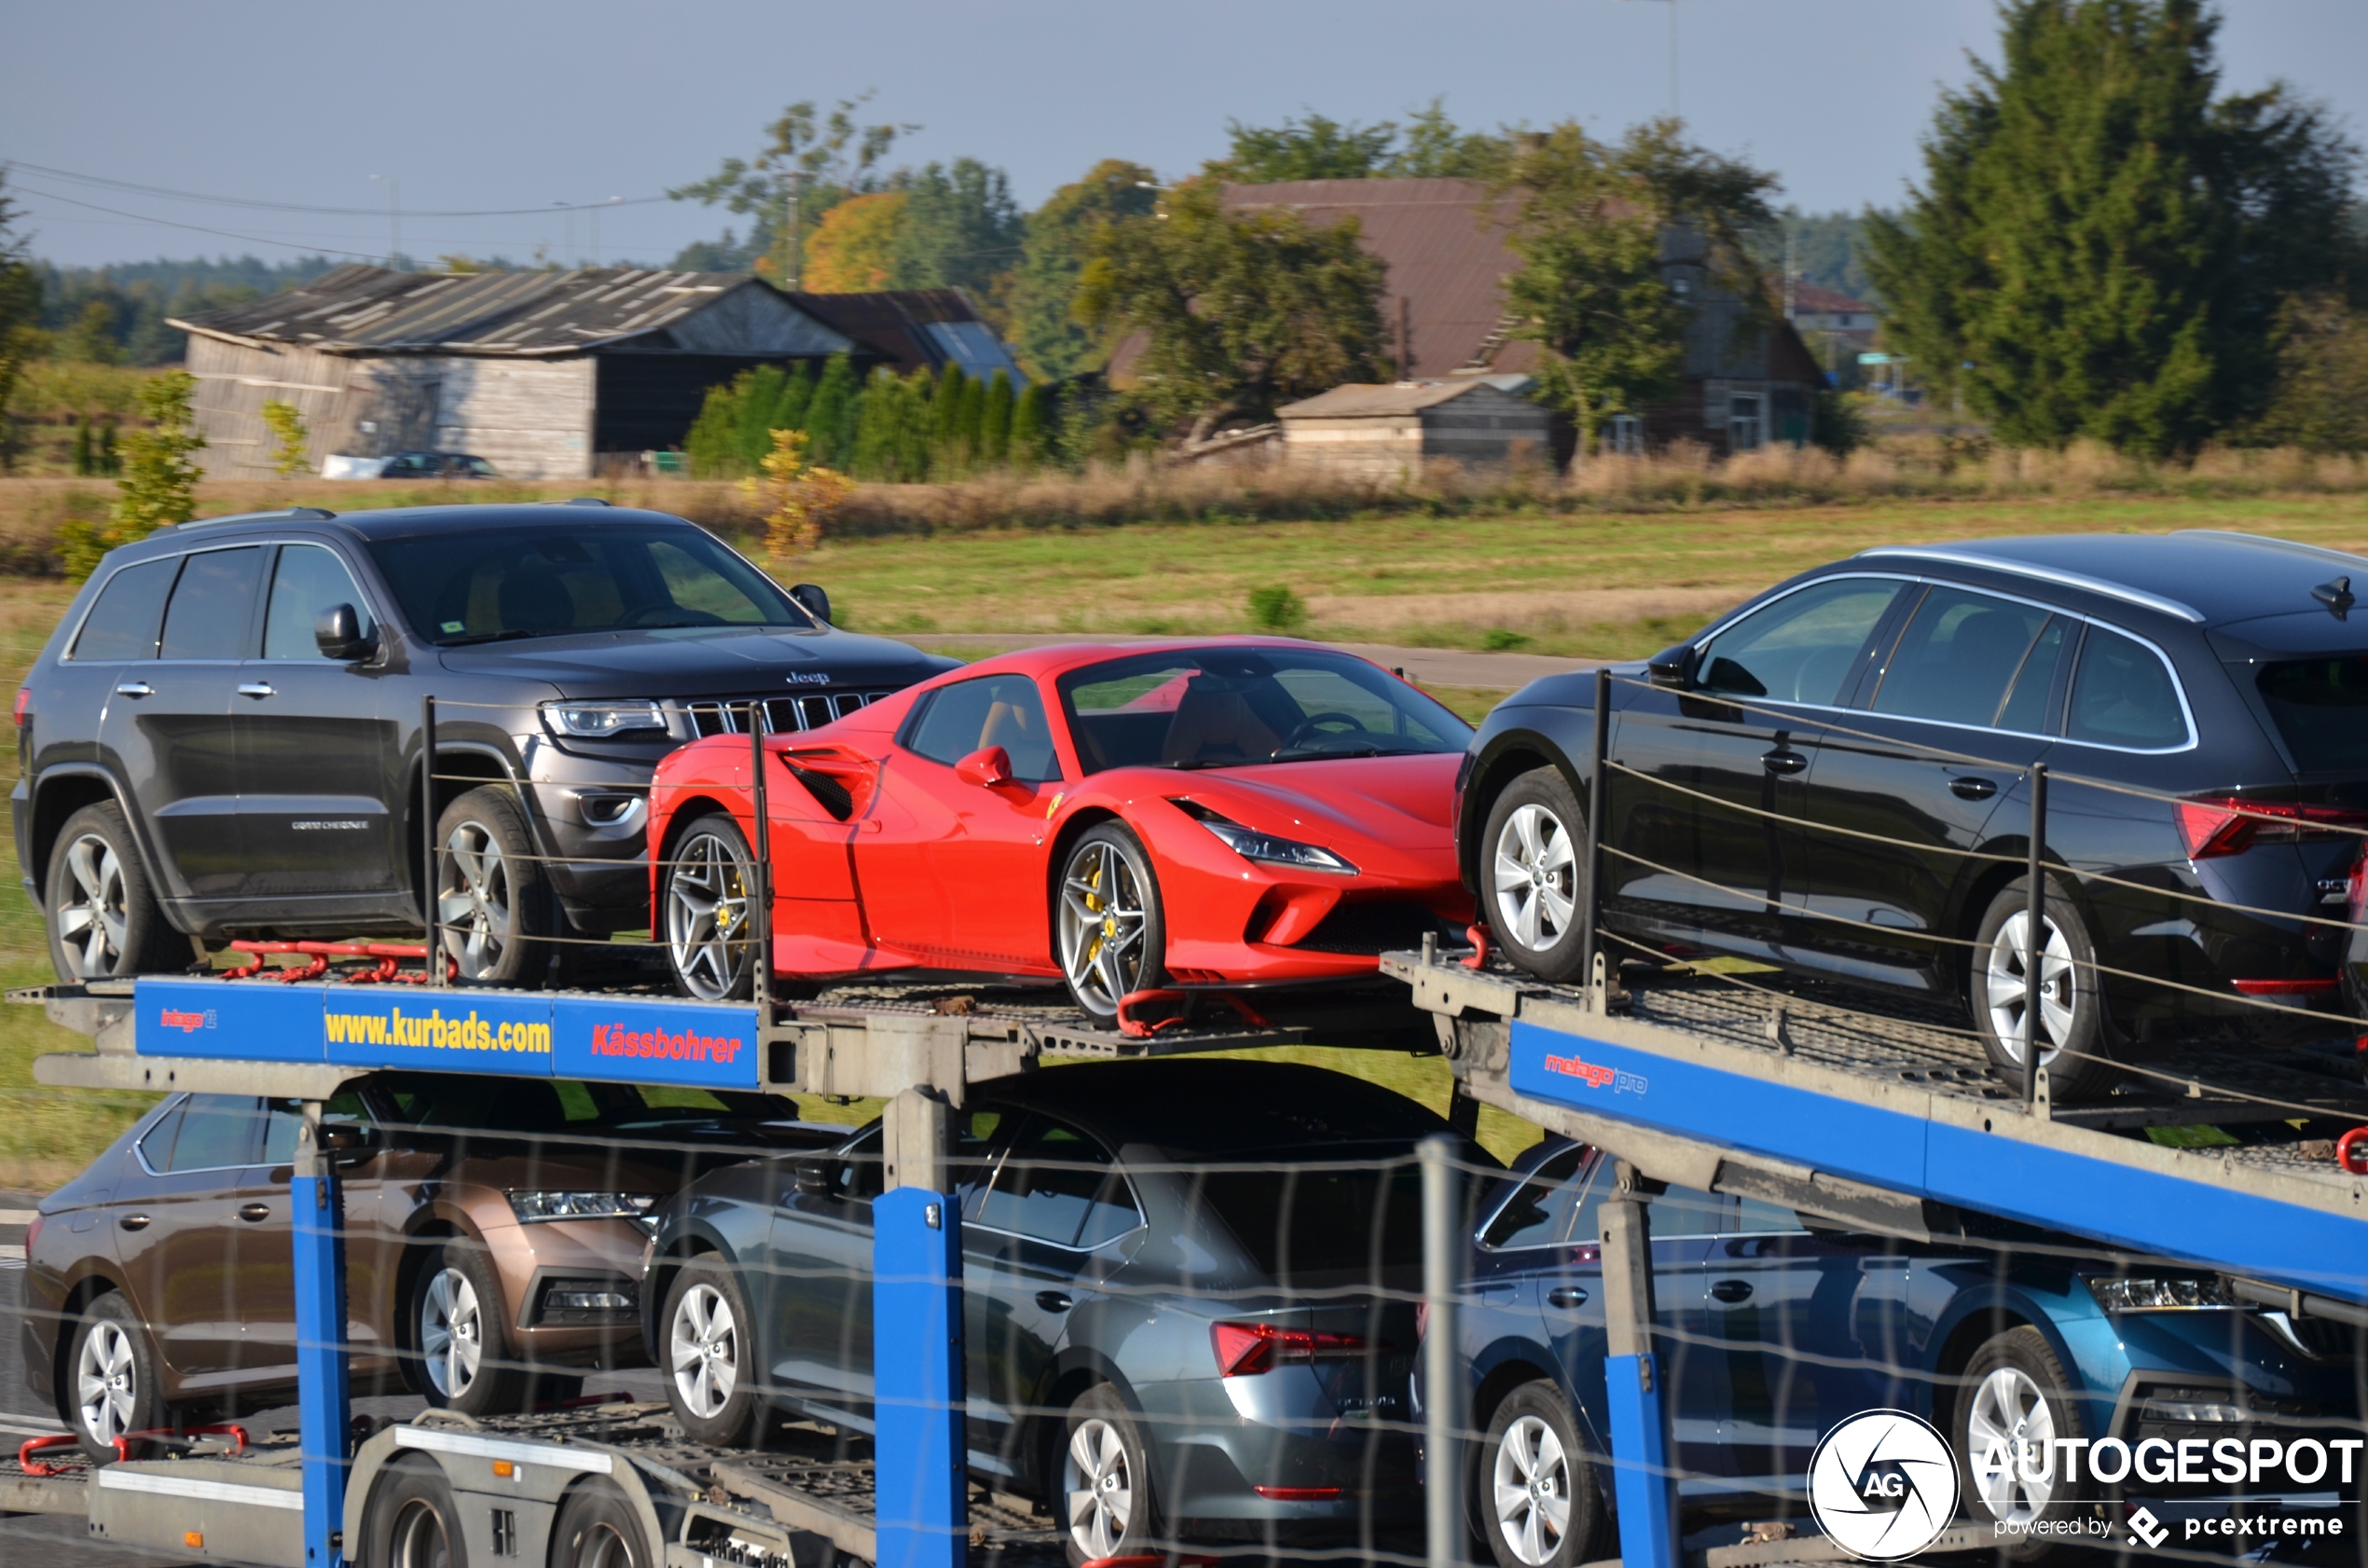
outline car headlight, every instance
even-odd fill
[[[655,702],[555,702],[543,705],[542,711],[548,725],[558,735],[573,737],[600,738],[638,730],[667,730],[666,715]]]
[[[505,1194],[516,1217],[521,1223],[593,1218],[628,1218],[653,1231],[657,1225],[656,1195],[615,1192],[558,1190],[514,1190]]]
[[[1249,829],[1190,800],[1180,799],[1173,802],[1230,848],[1246,859],[1260,862],[1340,874],[1357,874],[1358,868],[1329,848]]]
[[[2088,1279],[2089,1287],[2100,1305],[2109,1313],[2126,1313],[2231,1308],[2237,1304],[2219,1279],[2138,1276]]]

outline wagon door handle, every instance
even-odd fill
[[[1742,1302],[1751,1298],[1755,1289],[1750,1283],[1738,1279],[1719,1280],[1711,1286],[1709,1293],[1714,1300],[1730,1304]]]
[[[1583,1306],[1589,1299],[1588,1292],[1581,1288],[1571,1286],[1550,1288],[1546,1299],[1549,1306],[1559,1309],[1569,1310]]]
[[[268,1218],[270,1212],[268,1205],[263,1203],[251,1203],[241,1206],[238,1212],[241,1218],[249,1223],[260,1222]]]
[[[246,682],[239,685],[237,689],[239,695],[258,700],[270,697],[276,695],[275,688],[268,682]]]
[[[1808,765],[1808,759],[1800,753],[1787,749],[1780,749],[1764,754],[1761,760],[1766,770],[1773,774],[1787,775],[1798,773]]]
[[[134,1231],[145,1229],[151,1222],[151,1217],[144,1213],[122,1216],[118,1222],[120,1229]]]
[[[1047,1289],[1037,1293],[1036,1300],[1041,1310],[1050,1313],[1066,1313],[1075,1304],[1071,1297],[1059,1291]]]
[[[1976,777],[1952,777],[1948,787],[1956,796],[1968,801],[1986,800],[1995,795],[1998,787],[1991,779]]]
[[[140,681],[127,681],[117,684],[115,689],[116,694],[136,698],[142,698],[154,695],[154,689],[149,683]]]

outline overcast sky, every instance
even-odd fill
[[[1439,96],[1465,125],[1582,118],[1606,132],[1671,106],[1671,9],[1676,9],[1679,106],[1698,140],[1776,170],[1789,199],[1816,212],[1897,200],[1939,86],[1965,79],[1964,50],[1990,48],[1995,15],[1989,0],[1220,0],[1155,6],[1136,0],[838,0],[829,5],[730,0],[408,0],[394,6],[261,0],[0,0],[0,154],[44,257],[78,264],[228,253],[281,259],[310,250],[382,256],[389,245],[387,177],[399,185],[405,252],[590,255],[593,221],[549,206],[652,197],[756,149],[761,126],[790,102],[875,91],[869,118],[921,124],[899,153],[914,162],[969,155],[1005,168],[1026,206],[1105,156],[1131,157],[1175,176],[1221,151],[1228,118],[1266,124],[1307,110],[1369,122]],[[2357,137],[2368,127],[2368,0],[2241,0],[2223,33],[2226,86],[2241,90],[2281,76],[2331,104]],[[689,202],[618,206],[599,220],[600,256],[660,263],[728,220]],[[23,165],[189,193],[361,212],[346,214],[205,203],[76,184]],[[490,208],[534,210],[498,218],[426,215]]]

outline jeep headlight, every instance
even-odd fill
[[[558,736],[584,738],[603,738],[633,731],[668,729],[665,714],[656,702],[552,702],[541,708],[546,722]]]
[[[522,1224],[571,1219],[623,1218],[632,1220],[647,1230],[655,1231],[657,1196],[650,1194],[596,1191],[557,1190],[513,1190],[505,1193],[516,1218]]]

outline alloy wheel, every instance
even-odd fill
[[[2025,1524],[2043,1514],[2056,1491],[2052,1477],[2035,1482],[2022,1478],[2023,1467],[2043,1471],[2048,1464],[2049,1445],[2056,1436],[2051,1410],[2040,1385],[2024,1371],[2007,1365],[1992,1370],[1974,1390],[1967,1420],[1967,1449],[1973,1456],[1991,1452],[1990,1444],[2001,1443],[2009,1462],[1998,1474],[1985,1474],[1986,1466],[1976,1467],[1976,1479],[1983,1505],[1996,1520]]]
[[[2017,911],[2005,921],[1992,940],[1987,959],[1985,998],[1992,1033],[2008,1058],[2018,1065],[2023,1061],[2027,1029],[2026,955],[2030,915],[2027,911]],[[2043,923],[2044,943],[2041,956],[2041,1027],[2046,1038],[2040,1056],[2041,1066],[2050,1066],[2072,1032],[2080,1005],[2074,962],[2067,937],[2053,920]]]
[[[103,1446],[131,1430],[138,1393],[134,1352],[129,1334],[115,1323],[98,1321],[85,1337],[77,1359],[76,1383],[78,1418],[86,1434]]]
[[[1146,962],[1145,939],[1148,917],[1145,898],[1129,862],[1115,845],[1097,838],[1083,845],[1072,858],[1064,875],[1058,922],[1062,966],[1074,991],[1098,1012],[1114,1012],[1120,1000],[1136,988]]]
[[[491,830],[479,820],[459,821],[448,837],[438,868],[437,916],[447,950],[457,961],[461,977],[482,979],[497,969],[516,932],[515,895],[510,865]]]
[[[1571,1510],[1571,1480],[1568,1456],[1551,1424],[1535,1416],[1524,1415],[1509,1424],[1497,1448],[1493,1473],[1493,1505],[1499,1531],[1514,1557],[1523,1564],[1543,1565],[1553,1559],[1569,1530]]]
[[[690,994],[706,1001],[728,997],[740,982],[749,955],[749,886],[745,866],[732,846],[713,832],[698,832],[680,845],[668,880],[665,908],[665,932],[675,972]]]
[[[124,868],[113,846],[98,833],[85,833],[72,843],[64,860],[73,883],[56,912],[56,924],[62,945],[74,956],[80,973],[89,978],[114,974],[127,947],[128,925]]]
[[[483,1323],[479,1299],[467,1276],[457,1268],[440,1269],[422,1293],[419,1340],[427,1373],[436,1392],[448,1401],[459,1397],[475,1382],[484,1353]]]
[[[389,1568],[447,1568],[450,1561],[449,1542],[445,1521],[439,1512],[426,1501],[415,1498],[405,1504],[390,1533]]]
[[[1537,953],[1552,947],[1572,927],[1577,901],[1577,857],[1567,826],[1543,806],[1525,803],[1508,815],[1494,847],[1493,886],[1497,915],[1505,932],[1527,951]]]
[[[1134,1507],[1134,1492],[1124,1439],[1112,1423],[1096,1417],[1082,1421],[1070,1437],[1064,1463],[1063,1485],[1071,1539],[1089,1561],[1116,1555],[1125,1536]]]
[[[677,1391],[690,1413],[707,1421],[717,1417],[731,1398],[737,1384],[737,1339],[736,1320],[729,1303],[715,1287],[703,1283],[691,1286],[678,1301],[670,1329],[670,1369]]]

